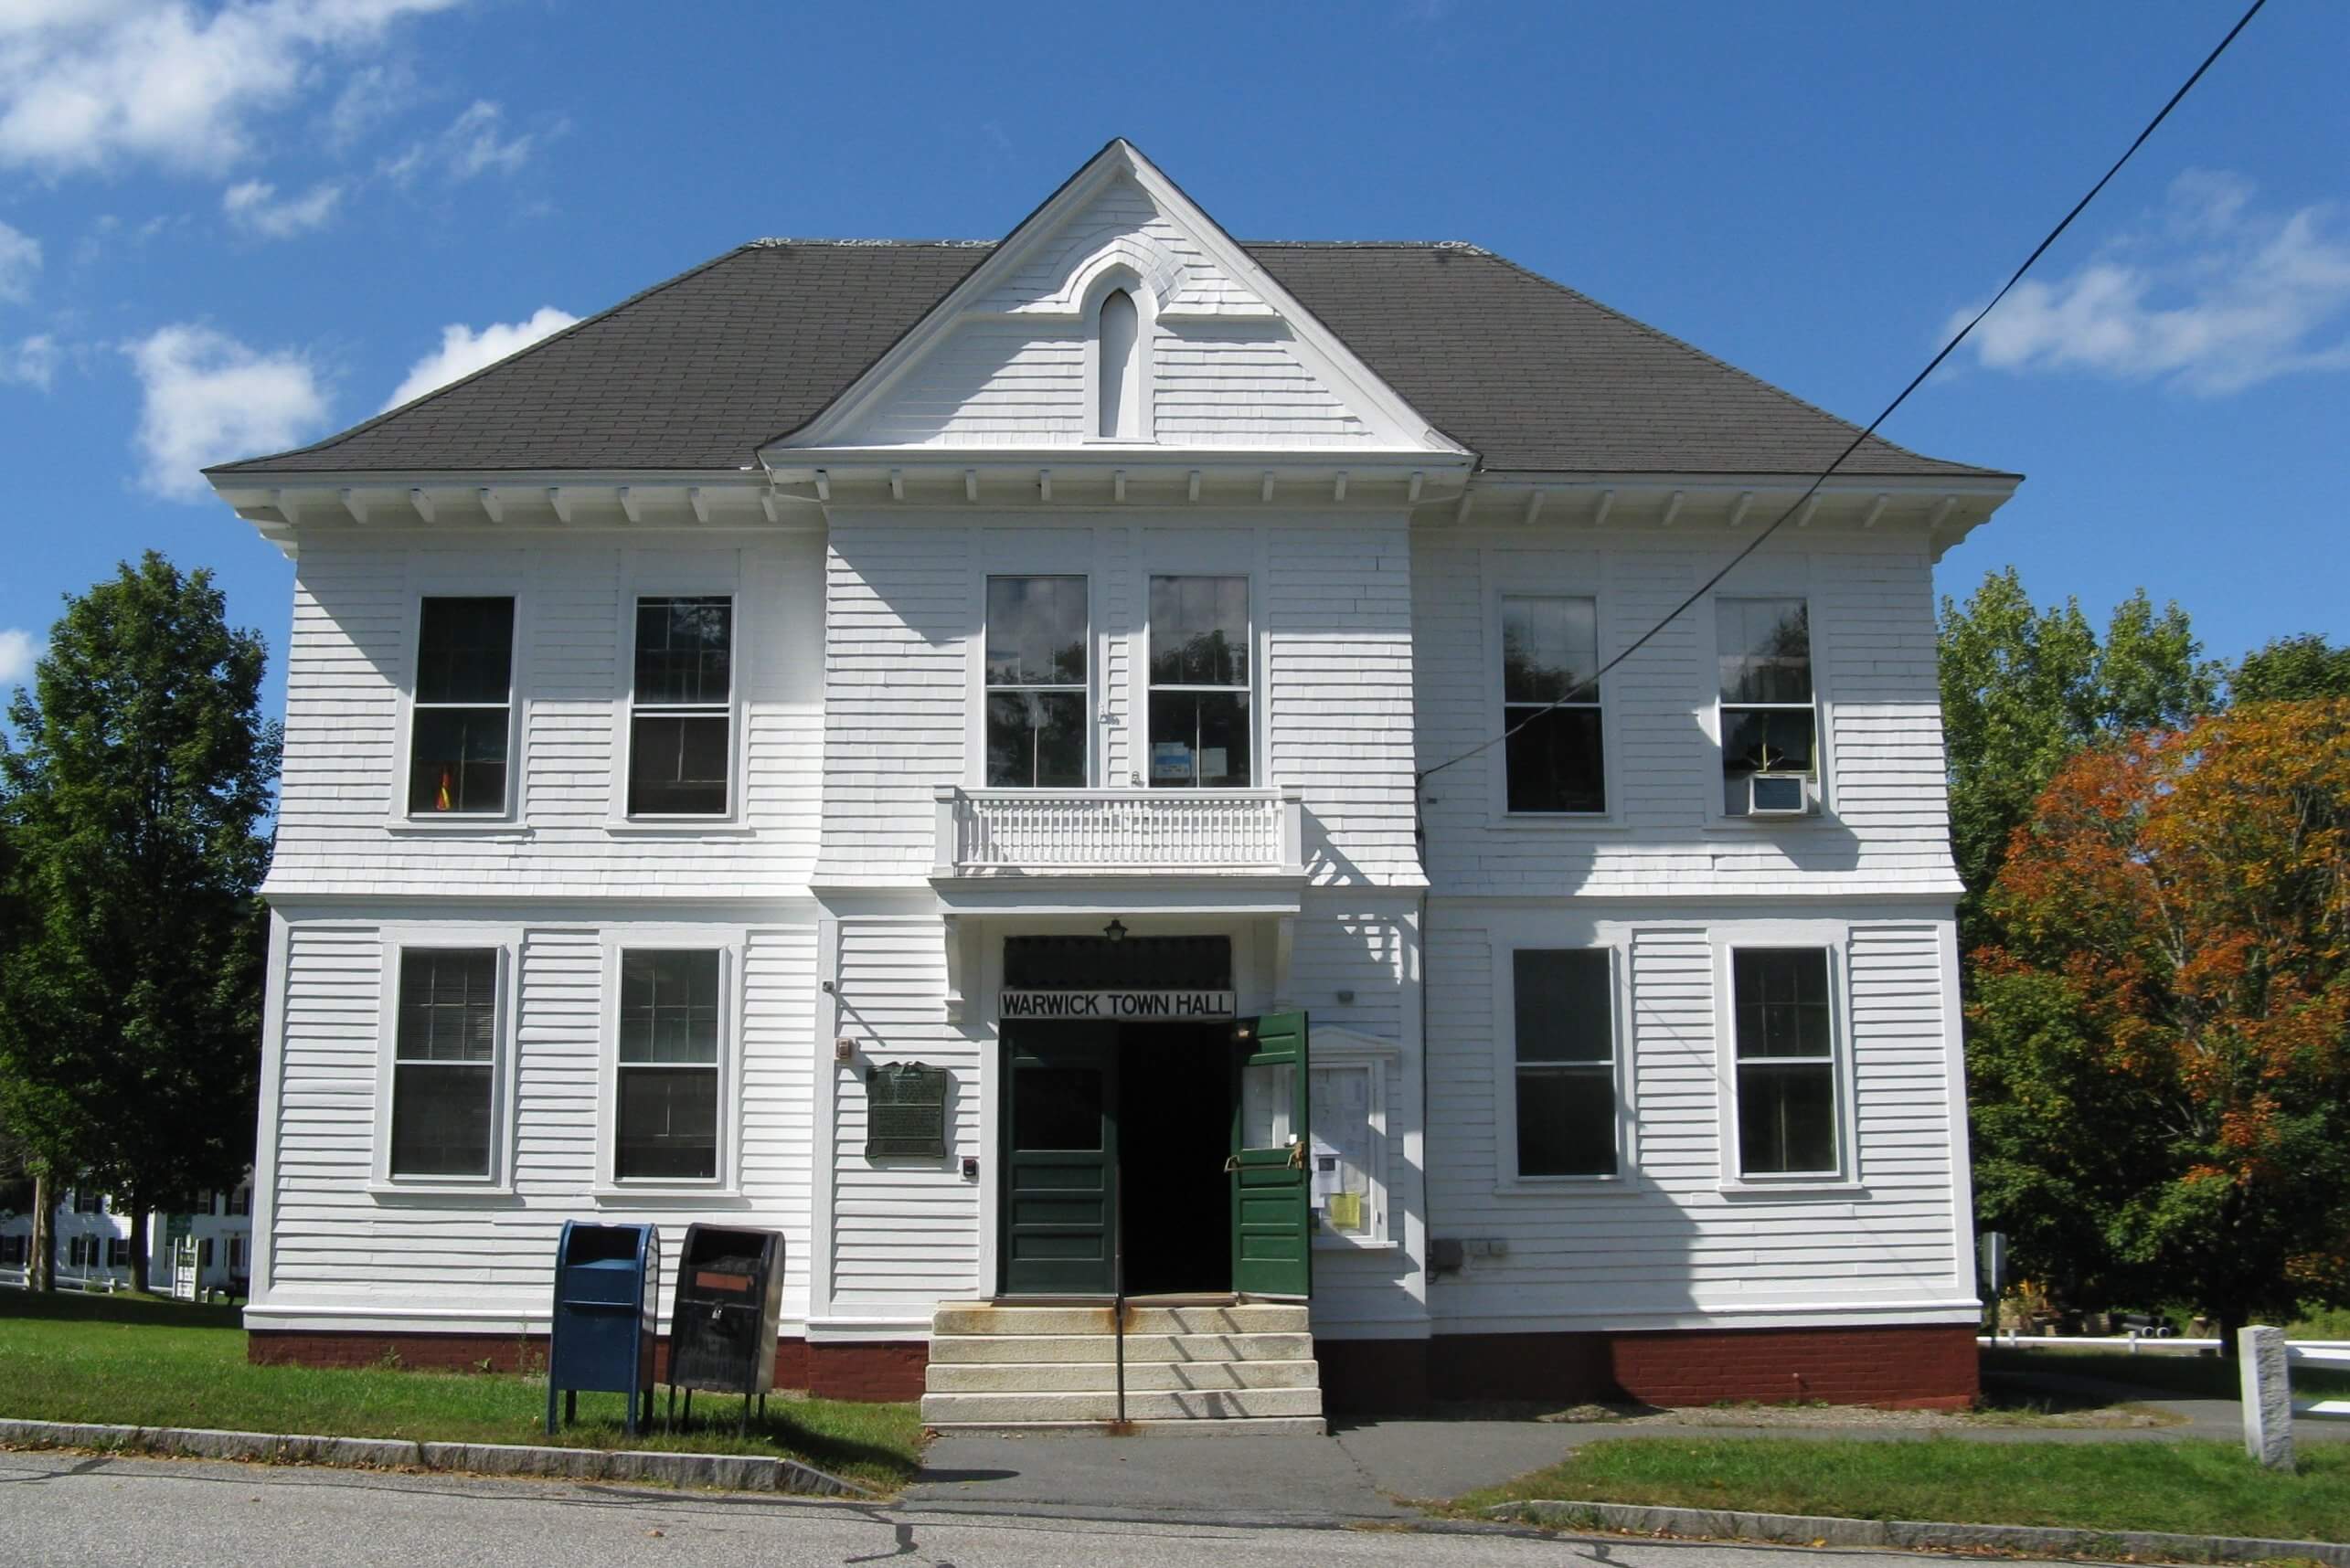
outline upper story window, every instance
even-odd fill
[[[1611,1176],[1618,1172],[1617,1089],[1610,954],[1603,948],[1517,950],[1513,953],[1516,1169],[1519,1177]]]
[[[515,603],[512,598],[425,598],[420,611],[413,706],[408,808],[411,815],[498,814],[507,810]]]
[[[1732,953],[1732,1011],[1735,1043],[1739,1170],[1740,1175],[1834,1174],[1839,1169],[1836,1106],[1836,1039],[1830,993],[1830,957],[1824,948],[1739,948]]]
[[[656,597],[637,599],[627,809],[631,816],[723,816],[728,812],[731,755],[733,602],[727,597]]]
[[[1104,438],[1138,439],[1140,435],[1140,368],[1139,314],[1132,295],[1122,288],[1107,293],[1100,306],[1097,325],[1098,358],[1096,436]]]
[[[1607,810],[1602,715],[1595,673],[1598,668],[1597,604],[1591,598],[1505,598],[1502,603],[1507,810],[1521,813],[1599,813]]]
[[[104,1195],[97,1190],[77,1187],[74,1192],[72,1212],[83,1214],[97,1214],[104,1212],[105,1202]]]
[[[988,577],[984,647],[986,784],[992,787],[1082,787],[1088,782],[1089,700],[1087,578],[1072,576],[1005,577]]]
[[[1153,576],[1149,590],[1148,782],[1159,788],[1245,788],[1251,782],[1249,583],[1244,577]]]
[[[1724,812],[1731,816],[1802,814],[1811,810],[1819,791],[1813,676],[1806,601],[1799,598],[1717,599],[1716,608],[1719,686],[1719,729],[1724,782]]]
[[[498,1033],[498,951],[494,948],[409,948],[399,954],[397,1025],[392,1070],[388,1176],[484,1178],[491,1176]]]
[[[718,1174],[721,1030],[721,955],[716,950],[625,950],[621,961],[613,1175],[618,1179],[712,1181]]]

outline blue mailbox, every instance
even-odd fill
[[[605,1225],[566,1221],[559,1238],[556,1263],[548,1364],[548,1433],[557,1431],[557,1392],[565,1394],[565,1421],[577,1421],[577,1392],[618,1392],[630,1394],[623,1429],[633,1436],[641,1415],[649,1424],[652,1413],[660,1248],[657,1228],[652,1225]]]

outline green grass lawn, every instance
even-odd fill
[[[2134,1355],[2107,1347],[2067,1347],[2058,1342],[2032,1349],[1985,1348],[1981,1363],[1985,1375],[2027,1377],[2036,1371],[2094,1378],[2200,1398],[2241,1400],[2238,1363],[2214,1356],[2143,1350]],[[2295,1397],[2304,1399],[2350,1395],[2350,1372],[2297,1366],[2292,1377]]]
[[[0,1291],[0,1417],[461,1442],[513,1443],[789,1456],[846,1477],[894,1490],[918,1466],[922,1427],[915,1406],[770,1397],[764,1422],[754,1416],[748,1439],[736,1436],[732,1399],[705,1395],[696,1409],[717,1418],[690,1431],[622,1433],[623,1395],[582,1393],[580,1424],[545,1436],[545,1381],[516,1375],[250,1366],[237,1308],[195,1306],[156,1298]]]
[[[1997,1445],[1949,1437],[1881,1442],[1846,1439],[1675,1436],[1615,1439],[1591,1444],[1558,1465],[1453,1500],[1454,1511],[1473,1511],[1515,1499],[1600,1501],[1891,1520],[2230,1534],[2337,1542],[2350,1541],[2350,1445],[2302,1444],[2300,1474],[2281,1475],[2259,1468],[2237,1446],[2215,1441]]]

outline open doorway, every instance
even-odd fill
[[[1230,1031],[1228,1024],[1150,1023],[1122,1026],[1117,1038],[1118,1178],[1121,1189],[1126,1290],[1129,1295],[1226,1292],[1232,1287],[1230,1179],[1225,1168],[1232,1139]]]

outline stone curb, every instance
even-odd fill
[[[882,1495],[867,1488],[790,1458],[645,1451],[614,1451],[534,1446],[444,1443],[180,1428],[0,1419],[0,1447],[85,1449],[205,1458],[372,1468],[419,1469],[497,1476],[547,1477],[588,1481],[648,1481],[677,1486],[866,1499]]]
[[[1590,1529],[1800,1544],[1921,1550],[1987,1550],[2049,1556],[2083,1556],[2111,1559],[2126,1554],[2185,1562],[2244,1563],[2288,1557],[2315,1560],[2336,1568],[2350,1568],[2350,1544],[2144,1531],[1866,1520],[1580,1501],[1532,1500],[1486,1509],[1483,1517],[1567,1530]]]

